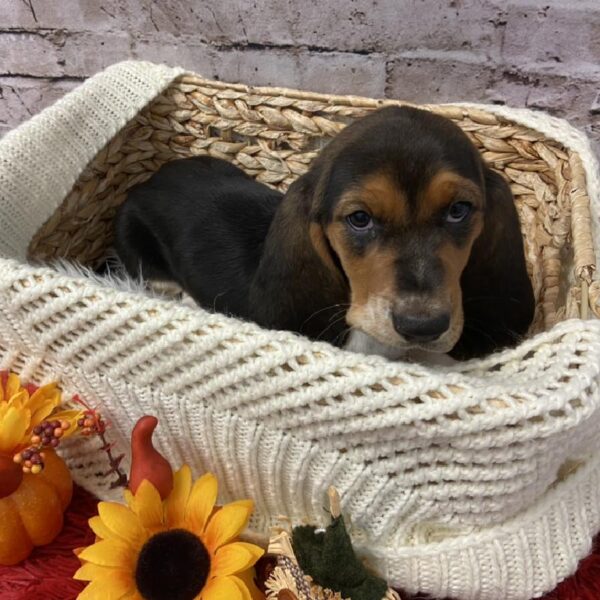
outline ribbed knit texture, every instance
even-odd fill
[[[7,258],[0,259],[0,368],[10,368],[38,384],[57,378],[67,393],[77,392],[112,422],[111,437],[124,452],[133,423],[145,412],[158,416],[157,445],[174,466],[187,461],[197,473],[210,469],[219,477],[223,500],[249,496],[257,502],[251,530],[264,535],[282,514],[297,522],[325,523],[326,489],[333,484],[340,490],[356,546],[389,581],[409,591],[472,600],[529,600],[554,588],[590,549],[593,535],[600,527],[600,456],[598,435],[600,415],[600,321],[567,320],[512,350],[450,369],[434,369],[351,354],[283,332],[267,332],[254,325],[47,268],[35,268],[21,262],[32,235],[53,212],[85,165],[124,123],[167,85],[178,71],[141,63],[125,63],[105,71],[0,142],[0,250]],[[77,482],[99,496],[121,498],[109,489],[104,455],[90,442],[78,442],[65,450]],[[590,172],[597,166],[585,148],[577,149]],[[598,179],[590,178],[590,196],[598,209]],[[568,144],[561,136],[569,127],[561,121],[555,137]]]

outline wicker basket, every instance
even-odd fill
[[[337,96],[269,88],[254,88],[206,80],[193,75],[184,75],[154,100],[117,134],[86,168],[62,204],[31,240],[28,256],[46,261],[59,257],[73,259],[85,265],[96,266],[104,257],[112,237],[112,221],[116,208],[124,201],[129,188],[146,179],[164,163],[178,158],[207,154],[229,160],[260,181],[283,191],[299,176],[305,173],[319,149],[351,120],[383,106],[402,103],[396,101]],[[588,317],[589,289],[596,266],[591,230],[590,205],[583,166],[578,154],[532,129],[501,118],[481,109],[455,106],[421,106],[451,119],[459,125],[480,150],[489,164],[506,176],[515,196],[523,228],[529,272],[534,286],[537,308],[533,332],[542,331],[569,317]]]
[[[162,423],[158,442],[172,465],[187,461],[197,470],[212,469],[221,479],[225,498],[251,496],[257,502],[252,528],[263,535],[282,513],[294,521],[323,522],[325,492],[332,483],[341,491],[357,547],[391,582],[411,592],[487,600],[528,599],[546,592],[574,570],[600,526],[600,453],[597,448],[600,417],[600,288],[595,278],[599,189],[596,164],[585,139],[562,121],[524,111],[467,105],[425,107],[454,120],[512,185],[523,228],[528,266],[535,290],[536,314],[530,337],[518,348],[439,371],[352,354],[284,332],[272,332],[77,272],[25,264],[25,255],[40,262],[64,257],[92,267],[102,260],[111,242],[111,218],[130,187],[147,178],[165,162],[188,155],[209,154],[231,160],[259,180],[283,190],[307,168],[321,146],[351,120],[393,102],[226,84],[146,63],[123,63],[104,71],[0,142],[0,224],[4,226],[0,264],[0,367],[10,367],[39,382],[58,376],[65,389],[77,390],[112,419],[115,444],[125,446],[132,425],[142,413],[155,412]],[[88,443],[67,451],[78,481],[102,497],[112,496],[102,459]]]

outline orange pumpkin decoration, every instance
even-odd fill
[[[76,430],[82,413],[78,410],[55,412],[61,401],[61,393],[56,384],[52,383],[38,388],[32,385],[22,386],[18,375],[0,372],[0,565],[16,564],[28,556],[34,547],[50,543],[62,529],[64,511],[71,500],[73,484],[69,470],[63,461],[53,450],[61,438],[70,435]]]
[[[14,464],[13,457],[0,456],[0,564],[5,565],[15,564],[26,558],[36,546],[48,544],[59,534],[63,526],[63,514],[71,499],[73,486],[70,472],[62,459],[52,449],[44,450],[44,469],[40,474],[23,473],[20,465]]]

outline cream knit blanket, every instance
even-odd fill
[[[568,320],[512,350],[450,369],[439,370],[352,354],[286,333],[278,333],[97,280],[25,263],[28,242],[67,194],[85,166],[122,126],[182,71],[152,64],[128,62],[107,69],[0,140],[0,355],[0,368],[10,368],[39,383],[57,378],[67,392],[77,392],[112,421],[111,437],[124,451],[133,422],[145,412],[160,418],[157,444],[174,466],[187,461],[198,473],[209,468],[217,474],[224,499],[252,496],[257,505],[251,528],[264,536],[280,515],[321,524],[326,518],[326,489],[333,484],[341,491],[356,545],[385,578],[407,590],[471,600],[525,600],[542,595],[575,570],[578,560],[590,550],[592,537],[600,528],[600,321]],[[485,107],[538,130],[578,152],[585,164],[594,214],[596,248],[600,251],[600,187],[597,166],[585,138],[562,121],[525,111]],[[77,482],[102,497],[111,497],[102,454],[83,442],[67,451]]]

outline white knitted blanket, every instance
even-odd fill
[[[57,378],[67,392],[76,392],[101,410],[112,423],[111,437],[124,452],[133,423],[145,412],[158,416],[157,444],[174,466],[188,462],[197,474],[210,468],[219,477],[223,500],[250,496],[257,502],[252,531],[265,535],[281,514],[295,521],[325,522],[326,490],[332,483],[341,491],[356,545],[385,578],[407,590],[471,600],[525,600],[542,595],[575,570],[578,560],[590,551],[592,537],[600,528],[600,321],[569,320],[509,351],[451,368],[438,370],[352,354],[286,333],[267,332],[258,327],[90,278],[25,263],[28,242],[67,194],[84,167],[113,135],[182,71],[152,64],[127,62],[109,68],[0,140],[0,364],[40,383]],[[524,111],[485,107],[530,126],[576,150],[585,162],[599,243],[600,185],[596,164],[585,138],[562,121]],[[103,498],[113,497],[102,452],[83,441],[66,450],[77,482]]]

